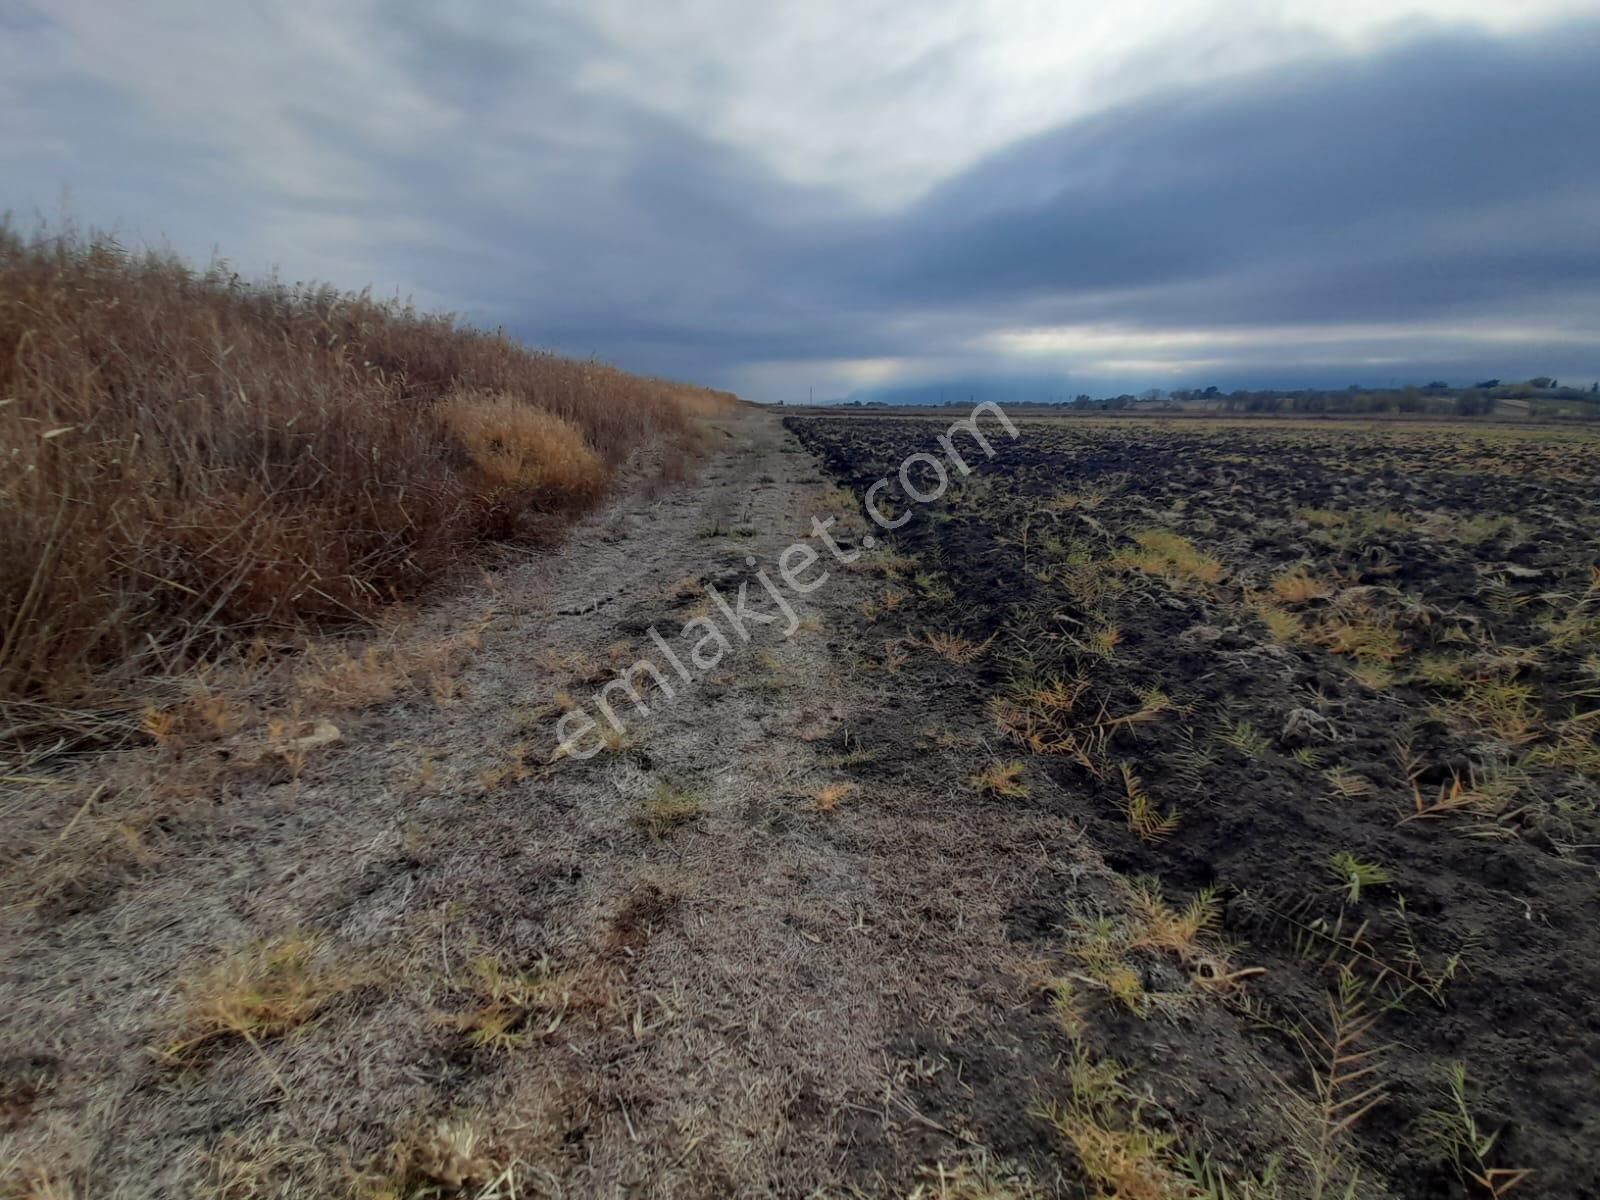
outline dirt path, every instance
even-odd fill
[[[728,594],[826,515],[847,507],[774,417],[750,411],[727,423],[699,479],[653,501],[628,497],[577,529],[561,551],[517,567],[430,615],[421,637],[478,629],[476,652],[437,698],[415,693],[339,721],[343,742],[312,754],[299,777],[231,792],[211,817],[147,839],[148,864],[99,901],[62,913],[7,911],[0,984],[0,1168],[39,1170],[87,1195],[387,1193],[427,1182],[517,1183],[519,1195],[808,1195],[819,1191],[905,1192],[921,1170],[975,1145],[1024,1158],[1040,1124],[1022,1119],[1041,1086],[1037,1037],[1049,1011],[1014,928],[1039,890],[1093,892],[1102,872],[1043,783],[1028,805],[973,799],[960,766],[988,761],[979,736],[942,725],[938,697],[907,692],[894,672],[900,648],[872,643],[857,606],[884,590],[866,557],[813,591],[792,638],[764,631],[592,759],[549,761],[556,703],[587,703],[613,668],[649,651],[652,625],[670,637],[707,604],[706,583]],[[151,1052],[175,1038],[202,974],[231,951],[298,933],[312,939],[309,1020],[290,1031],[208,1039],[175,1068]]]

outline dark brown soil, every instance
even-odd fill
[[[1092,763],[1039,754],[1027,766],[1062,786],[1014,806],[1061,802],[1117,871],[1159,877],[1173,898],[1216,887],[1234,962],[1268,969],[1233,995],[1185,1014],[1175,1029],[1106,1007],[1095,1027],[1103,1049],[1133,1068],[1175,1130],[1201,1129],[1226,1158],[1250,1164],[1281,1148],[1270,1125],[1249,1118],[1250,1098],[1312,1088],[1296,1031],[1316,1024],[1341,966],[1359,978],[1381,1016],[1372,1036],[1386,1098],[1351,1131],[1367,1173],[1406,1197],[1470,1195],[1428,1129],[1449,1063],[1464,1063],[1479,1128],[1500,1133],[1488,1166],[1535,1170],[1517,1194],[1600,1197],[1600,963],[1593,951],[1600,918],[1599,719],[1600,443],[1574,438],[1466,430],[1366,431],[1037,423],[929,505],[897,504],[914,518],[891,538],[917,574],[875,618],[884,640],[919,638],[929,629],[996,641],[977,663],[961,668],[918,653],[902,667],[907,697],[953,724],[990,730],[989,698],[1044,680],[1085,680],[1110,713],[1132,711],[1157,687],[1174,702],[1158,721],[1120,729]],[[945,421],[804,417],[788,424],[858,496],[914,452],[934,450]],[[1222,564],[1215,580],[1157,576],[1129,565],[1137,532],[1173,532]],[[1048,954],[1085,896],[1065,879],[1013,913],[1013,937]],[[1160,810],[1176,808],[1180,822],[1165,840],[1136,837],[1122,811],[1122,762],[1134,769]],[[1014,1122],[985,1131],[991,1145],[1037,1163],[1062,1154],[1029,1144]],[[1352,899],[1329,863],[1343,853],[1383,871]],[[1272,580],[1298,565],[1325,588],[1314,597],[1272,598]],[[1041,1026],[1035,1062],[1006,1069],[1049,1090],[1037,1064],[1059,1048]],[[1273,639],[1262,608],[1285,614],[1308,633]],[[1455,791],[1482,795],[1442,815],[1412,816]],[[1109,626],[1120,635],[1107,655],[1092,648],[1091,633]],[[915,766],[880,758],[869,768],[889,776]],[[937,1117],[938,1088],[923,1093]]]

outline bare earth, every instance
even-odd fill
[[[1042,1090],[1040,966],[1010,929],[1040,888],[1095,894],[1105,875],[1044,778],[1027,805],[975,801],[965,776],[989,759],[978,733],[940,729],[937,697],[905,693],[856,611],[877,580],[835,564],[791,640],[769,632],[630,729],[626,742],[587,761],[549,761],[557,691],[584,702],[608,675],[583,683],[580,662],[621,663],[649,650],[648,627],[674,637],[709,581],[730,594],[748,574],[747,554],[766,564],[839,504],[815,463],[771,415],[749,411],[722,423],[699,478],[656,499],[626,496],[574,531],[559,552],[530,560],[430,613],[412,637],[436,637],[481,625],[481,640],[444,695],[414,689],[365,711],[329,713],[343,739],[309,755],[299,778],[246,776],[220,791],[209,812],[145,832],[138,858],[75,904],[14,904],[0,915],[0,1167],[96,1196],[384,1193],[388,1177],[547,1196],[905,1194],[932,1168],[984,1151],[1026,1157],[1031,1102]],[[318,963],[342,982],[310,1022],[275,1037],[215,1039],[180,1066],[159,1059],[183,1028],[190,983],[231,952],[295,933],[315,939]],[[8,826],[65,828],[82,800],[39,795],[5,807]],[[930,739],[926,770],[874,772],[877,749]],[[690,811],[652,828],[642,819],[654,797],[688,795]],[[512,1013],[505,1039],[483,1038],[485,1009]],[[536,999],[494,983],[535,980]]]

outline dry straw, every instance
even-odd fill
[[[320,286],[244,283],[223,264],[198,272],[168,255],[127,253],[114,240],[72,232],[26,239],[0,226],[0,708],[14,733],[30,713],[57,712],[114,698],[138,672],[175,669],[245,632],[364,617],[449,572],[484,540],[516,537],[530,517],[573,514],[601,497],[616,467],[646,444],[687,435],[692,415],[731,404],[726,396],[528,350],[501,335],[461,327],[453,319]]]

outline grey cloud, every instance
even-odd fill
[[[1371,61],[1347,60],[1260,77],[1243,84],[1164,95],[1013,147],[947,185],[903,219],[911,231],[885,280],[890,288],[937,302],[1038,295],[1074,298],[1079,291],[1205,280],[1222,289],[1199,307],[1185,302],[1164,313],[1157,295],[1150,318],[1220,316],[1223,320],[1361,318],[1426,312],[1437,280],[1517,288],[1583,283],[1600,253],[1593,226],[1526,221],[1553,195],[1600,199],[1600,78],[1591,67],[1600,49],[1600,26],[1583,25],[1513,43],[1466,36],[1419,42]],[[1442,233],[1463,217],[1494,218],[1502,228],[1455,239]],[[1236,276],[1257,281],[1230,305],[1227,284]]]
[[[660,226],[674,309],[634,328],[647,342],[689,341],[714,360],[919,356],[980,331],[1057,322],[1116,321],[1149,328],[1434,321],[1468,316],[1600,324],[1600,77],[1588,66],[1600,56],[1600,26],[1580,24],[1512,42],[1465,34],[1420,41],[1372,59],[1334,60],[1219,87],[1170,92],[1027,141],[980,162],[904,213],[867,219],[820,194],[802,195],[688,133],[651,129],[622,188],[621,203]],[[1528,368],[1594,369],[1571,347],[1524,348]],[[1419,370],[1441,371],[1452,361],[1420,343],[1411,350]],[[1459,363],[1515,371],[1493,350]],[[597,345],[628,332],[627,321],[589,331]],[[695,279],[715,276],[723,286],[704,291]]]
[[[574,19],[446,21],[413,4],[393,2],[375,36],[392,70],[436,102],[449,133],[414,145],[372,146],[359,114],[274,99],[307,143],[350,164],[361,198],[254,195],[204,141],[149,123],[106,86],[63,73],[34,110],[76,149],[67,159],[34,149],[7,162],[5,200],[24,179],[48,202],[62,183],[146,231],[178,232],[176,222],[223,243],[268,215],[281,222],[350,221],[354,228],[341,262],[370,264],[374,275],[566,351],[719,384],[754,364],[895,358],[913,378],[960,360],[959,377],[1033,380],[1042,371],[1084,374],[1087,364],[1019,362],[975,346],[985,334],[1044,325],[1112,323],[1137,330],[1417,325],[1413,341],[1337,342],[1331,350],[1272,336],[1210,355],[1225,362],[1205,383],[1343,383],[1367,374],[1596,373],[1600,353],[1555,336],[1508,349],[1430,333],[1421,327],[1484,320],[1595,333],[1600,327],[1600,22],[1574,23],[1515,38],[1438,32],[1370,56],[1328,57],[1222,84],[1168,90],[1015,144],[978,162],[906,209],[867,213],[842,194],[786,182],[746,155],[587,83],[583,71],[599,36]],[[896,75],[853,85],[863,88],[935,87],[948,47]]]

